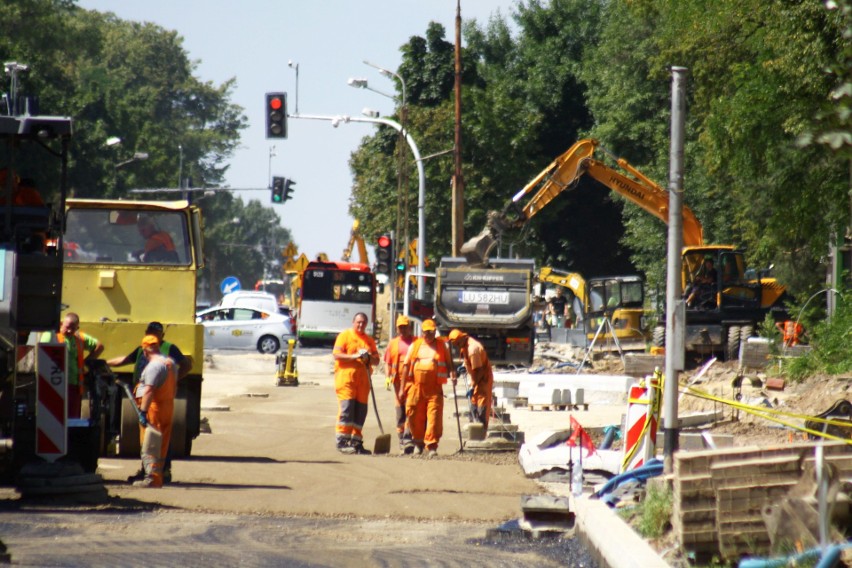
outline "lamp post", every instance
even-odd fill
[[[353,87],[366,89],[400,102],[400,125],[401,123],[398,162],[397,220],[396,227],[396,235],[400,236],[404,245],[403,254],[407,259],[409,238],[408,227],[408,191],[405,191],[407,176],[404,158],[401,149],[403,133],[407,131],[407,110],[406,83],[400,75],[390,70],[365,60],[363,63],[379,71],[381,75],[398,80],[401,88],[401,98],[399,99],[369,86],[367,79],[361,78],[350,78],[348,84]],[[418,251],[418,272],[423,272],[422,265],[419,259],[422,255]]]
[[[295,73],[295,90],[294,113],[298,116],[298,104],[299,70],[299,64],[290,60],[288,62],[288,67],[294,69]]]
[[[414,156],[417,166],[419,182],[418,187],[418,212],[417,273],[417,298],[422,300],[425,294],[423,273],[425,269],[424,262],[424,251],[426,238],[425,227],[425,174],[422,159],[415,141],[407,131],[403,129],[401,124],[391,119],[375,117],[353,117],[346,115],[293,115],[292,118],[330,121],[333,127],[337,127],[342,123],[358,122],[365,123],[382,124],[393,128],[403,134]]]
[[[135,162],[147,160],[149,156],[149,154],[145,152],[135,152],[133,156],[126,160],[119,162],[115,163],[114,168],[114,189],[117,193],[118,189],[118,170],[123,167]]]

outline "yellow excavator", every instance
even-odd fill
[[[729,359],[737,357],[741,343],[754,333],[756,326],[770,312],[777,321],[788,319],[783,303],[786,298],[786,288],[771,278],[761,278],[759,273],[749,278],[743,252],[730,245],[704,245],[702,226],[690,209],[683,206],[683,240],[681,284],[683,297],[689,300],[686,312],[686,346],[688,350],[704,352],[724,352]],[[584,139],[575,143],[569,150],[558,157],[513,197],[502,212],[489,211],[486,229],[463,245],[461,251],[470,265],[484,266],[499,234],[509,229],[521,228],[563,191],[573,188],[583,175],[587,175],[664,222],[668,222],[668,192],[621,158],[612,156],[620,169],[613,168],[594,158],[601,145],[594,139]],[[653,331],[653,344],[661,346],[665,343],[665,322],[660,321]]]
[[[649,336],[647,315],[644,306],[644,281],[639,275],[631,275],[593,278],[586,280],[579,273],[563,271],[552,267],[541,267],[536,276],[538,282],[551,284],[567,289],[573,294],[572,309],[578,317],[577,326],[582,322],[588,341],[593,340],[600,329],[598,338],[601,342],[597,347],[609,344],[613,331],[621,349],[644,349]],[[601,326],[605,317],[612,326],[611,330]]]
[[[350,232],[350,237],[346,247],[343,252],[341,261],[349,262],[352,254],[353,248],[357,248],[360,263],[363,264],[369,265],[368,255],[365,243],[360,233],[360,224],[358,220],[354,220],[352,228]]]

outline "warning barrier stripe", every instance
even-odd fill
[[[850,426],[849,422],[844,422],[789,412],[750,405],[713,395],[692,387],[685,387],[681,392],[730,406],[751,414],[793,429],[831,440],[840,441],[852,445],[852,439],[845,438],[807,428],[776,418],[771,415],[777,415],[825,424],[846,427]]]
[[[53,417],[58,421],[63,421],[64,417],[64,401],[53,385],[52,385],[43,377],[39,375],[38,380],[39,395],[38,404],[42,407]]]

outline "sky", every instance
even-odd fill
[[[413,35],[423,36],[431,20],[443,24],[448,41],[454,42],[457,0],[99,0],[77,0],[81,8],[112,12],[124,20],[151,22],[179,33],[190,60],[197,62],[196,78],[218,84],[235,77],[237,83],[231,100],[242,107],[249,122],[225,178],[231,188],[268,188],[270,174],[289,178],[295,182],[292,200],[273,206],[268,189],[238,192],[245,202],[253,198],[276,211],[301,252],[312,258],[322,251],[333,260],[339,259],[348,242],[353,221],[348,212],[352,181],[348,160],[362,138],[372,134],[377,125],[350,122],[334,128],[330,121],[289,119],[287,140],[265,139],[265,92],[286,91],[289,114],[296,112],[296,64],[298,68],[298,110],[299,114],[360,116],[365,107],[377,110],[384,116],[392,114],[395,102],[380,94],[347,86],[349,77],[366,78],[370,87],[391,95],[395,93],[395,84],[363,61],[396,71],[401,61],[400,47]],[[497,11],[509,21],[517,0],[461,0],[462,21],[475,19],[482,25]],[[373,236],[364,235],[369,247]]]

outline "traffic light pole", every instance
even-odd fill
[[[348,123],[352,122],[380,124],[392,127],[404,136],[414,156],[417,167],[419,180],[418,189],[418,229],[417,252],[417,274],[423,274],[425,269],[425,244],[426,240],[425,217],[425,175],[423,163],[417,145],[406,129],[396,121],[384,118],[362,117],[353,117],[346,115],[315,115],[293,114],[287,118],[330,121],[335,128],[342,123]],[[425,294],[425,284],[423,276],[417,276],[417,299],[422,300]]]

